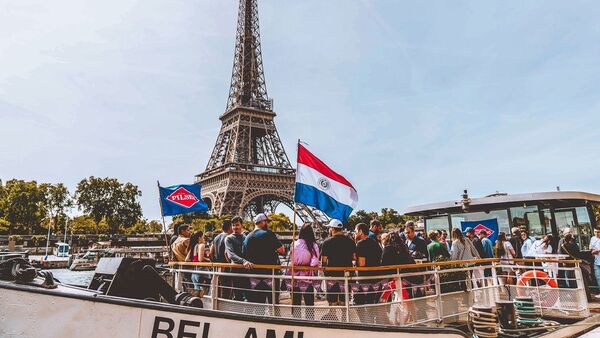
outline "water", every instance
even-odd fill
[[[88,271],[72,271],[68,269],[54,269],[50,270],[47,270],[52,272],[55,278],[62,282],[62,283],[76,285],[87,286],[91,280],[94,274],[94,270]]]

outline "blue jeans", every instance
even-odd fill
[[[597,290],[598,289],[600,289],[600,265],[595,264],[594,267],[594,272],[596,279]]]

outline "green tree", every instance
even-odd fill
[[[8,223],[8,234],[18,233],[22,234],[31,233],[34,227],[39,225],[45,214],[44,205],[44,196],[36,181],[28,181],[13,179],[6,182],[2,194],[2,201],[0,202],[4,220]]]
[[[102,220],[100,222],[96,223],[92,217],[85,215],[75,217],[69,221],[69,231],[74,234],[108,234],[109,230],[109,227],[106,221]]]
[[[157,233],[161,233],[163,229],[162,223],[155,220],[149,221],[143,219],[135,223],[133,227],[127,228],[122,228],[121,231],[127,234],[138,234]]]
[[[291,230],[292,228],[292,223],[289,217],[286,215],[282,213],[279,213],[275,214],[269,214],[268,217],[272,220],[269,224],[269,229],[275,232],[286,231]]]
[[[64,229],[64,221],[66,221],[66,210],[74,205],[72,198],[69,194],[68,189],[61,183],[55,184],[43,183],[39,185],[44,197],[44,206],[48,216],[52,221],[55,234],[60,229]]]
[[[77,186],[76,195],[76,199],[78,206],[98,224],[103,220],[107,222],[111,233],[118,233],[120,227],[129,228],[135,225],[142,217],[141,207],[138,201],[138,197],[141,196],[141,192],[136,185],[129,183],[120,183],[117,179],[111,178],[97,178],[92,176],[79,182]]]
[[[355,224],[362,223],[369,224],[371,220],[379,218],[377,212],[367,212],[363,210],[359,210],[354,213],[354,214],[350,216],[347,222],[346,222],[348,227],[353,228],[357,225]]]

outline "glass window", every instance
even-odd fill
[[[548,231],[545,229],[550,229],[550,227],[546,228],[544,224],[541,222],[537,206],[529,206],[527,207],[518,207],[510,208],[512,219],[512,223],[514,227],[524,228],[528,230],[530,236],[535,236],[533,237],[539,238],[543,237]]]
[[[579,234],[579,241],[580,249],[585,250],[589,247],[590,239],[593,234],[592,227],[589,215],[588,208],[583,206],[581,207],[576,207],[575,209],[577,218]]]
[[[478,212],[455,214],[451,215],[452,225],[453,228],[461,228],[461,221],[477,221],[491,219],[497,219],[500,232],[510,233],[509,228],[508,214],[507,210],[493,210],[488,213],[484,212]]]
[[[448,215],[444,215],[442,216],[438,216],[427,218],[425,221],[425,228],[427,232],[430,230],[444,230],[449,231]]]

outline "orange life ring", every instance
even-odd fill
[[[528,286],[528,282],[532,279],[540,279],[544,281],[547,286],[554,288],[558,288],[557,281],[549,276],[545,272],[538,270],[529,270],[522,274],[518,281],[517,286]]]

